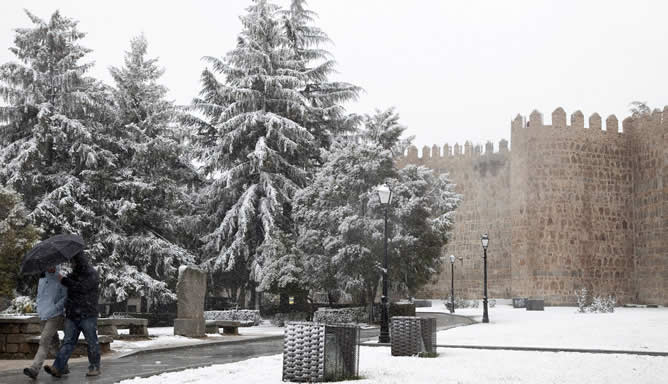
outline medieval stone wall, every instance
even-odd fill
[[[432,148],[431,153],[427,147],[423,148],[423,157],[418,159],[416,150],[412,149],[407,156],[399,161],[401,166],[406,163],[420,164],[440,172],[447,172],[452,180],[457,184],[455,190],[465,197],[455,215],[456,224],[451,241],[444,252],[446,256],[453,254],[457,257],[463,257],[455,265],[456,284],[458,293],[468,297],[474,297],[482,290],[481,279],[483,268],[482,250],[480,246],[480,234],[488,231],[493,245],[488,252],[488,264],[494,264],[494,269],[488,268],[488,279],[495,284],[489,284],[490,297],[505,297],[511,295],[511,243],[510,188],[509,184],[510,164],[510,154],[508,150],[508,144],[505,140],[501,142],[499,152],[494,153],[490,142],[484,155],[480,146],[474,147],[467,143],[463,148],[456,144],[454,148],[445,145],[442,157],[438,147]],[[445,297],[449,293],[451,269],[448,262],[447,267],[435,283],[426,287],[423,293],[423,297]]]
[[[634,275],[637,300],[652,303],[665,303],[668,290],[668,188],[665,184],[668,180],[663,176],[668,174],[668,156],[666,150],[668,142],[668,107],[661,113],[655,112],[651,116],[635,121],[625,121],[625,126],[632,134],[633,139],[631,143],[633,154],[634,170],[633,226],[635,266]]]
[[[541,114],[535,111],[527,122],[519,115],[511,124],[512,151],[508,150],[507,142],[502,141],[498,152],[494,153],[490,142],[483,154],[481,146],[445,147],[441,156],[439,147],[424,147],[421,159],[417,155],[417,148],[411,148],[398,162],[400,166],[410,163],[424,165],[440,172],[448,172],[464,199],[456,214],[456,223],[452,239],[442,254],[463,257],[455,266],[456,294],[471,298],[482,296],[482,252],[479,235],[488,231],[490,237],[488,256],[488,287],[490,297],[541,296],[551,305],[574,304],[574,291],[584,286],[597,295],[615,294],[621,302],[668,303],[668,190],[663,183],[663,174],[668,174],[668,109],[647,118],[624,121],[624,132],[620,132],[617,117],[609,116],[605,122],[605,131],[599,114],[590,116],[586,129],[584,115],[579,111],[572,114],[568,125],[564,109],[558,108],[552,115],[552,125],[546,125]],[[424,297],[446,297],[450,290],[450,266],[448,262],[442,273],[423,292]]]

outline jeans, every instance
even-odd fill
[[[100,352],[97,334],[97,317],[90,317],[82,319],[72,319],[66,318],[64,326],[65,333],[64,342],[59,351],[53,365],[58,371],[62,372],[67,365],[68,360],[76,346],[81,331],[86,339],[89,365],[89,369],[99,369],[100,365]]]
[[[39,347],[32,364],[31,368],[37,372],[41,370],[44,361],[48,354],[49,348],[54,342],[56,347],[59,345],[59,340],[57,332],[59,328],[61,328],[63,324],[63,316],[59,315],[45,321],[41,321],[41,326],[42,328],[40,338]]]

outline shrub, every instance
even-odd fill
[[[34,313],[37,307],[35,301],[31,298],[27,296],[18,296],[12,300],[10,306],[3,312],[10,314],[19,314]]]
[[[233,320],[243,322],[253,323],[255,325],[259,325],[261,322],[260,310],[224,310],[222,311],[205,311],[204,316],[205,320]]]
[[[315,322],[328,324],[345,323],[366,323],[368,320],[368,313],[365,307],[354,307],[350,308],[342,308],[338,309],[326,308],[319,308],[314,314],[313,321]]]
[[[595,296],[592,300],[592,304],[588,307],[588,311],[594,313],[613,313],[616,302],[616,298],[612,296],[603,297],[601,296]]]
[[[575,292],[577,305],[578,307],[578,312],[583,313],[587,312],[587,289],[585,288],[581,288],[583,289],[577,290]]]
[[[589,298],[587,288],[583,288],[575,291],[577,305],[578,305],[578,313],[613,313],[616,302],[616,297],[611,295],[607,296],[595,296],[591,298],[591,302],[589,305]]]
[[[455,309],[462,308],[478,308],[480,304],[478,300],[467,300],[460,297],[455,297]],[[446,308],[450,308],[451,302],[451,298],[449,295],[444,301]],[[497,302],[493,299],[489,301],[489,304],[492,308]]]

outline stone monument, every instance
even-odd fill
[[[183,266],[179,268],[179,274],[177,286],[177,317],[174,321],[174,335],[179,335],[189,337],[205,337],[204,305],[207,279],[207,275],[205,271],[192,267]]]

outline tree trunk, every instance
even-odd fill
[[[239,291],[238,300],[237,298],[238,307],[242,308],[246,308],[246,294],[247,290],[245,285],[240,287]]]

